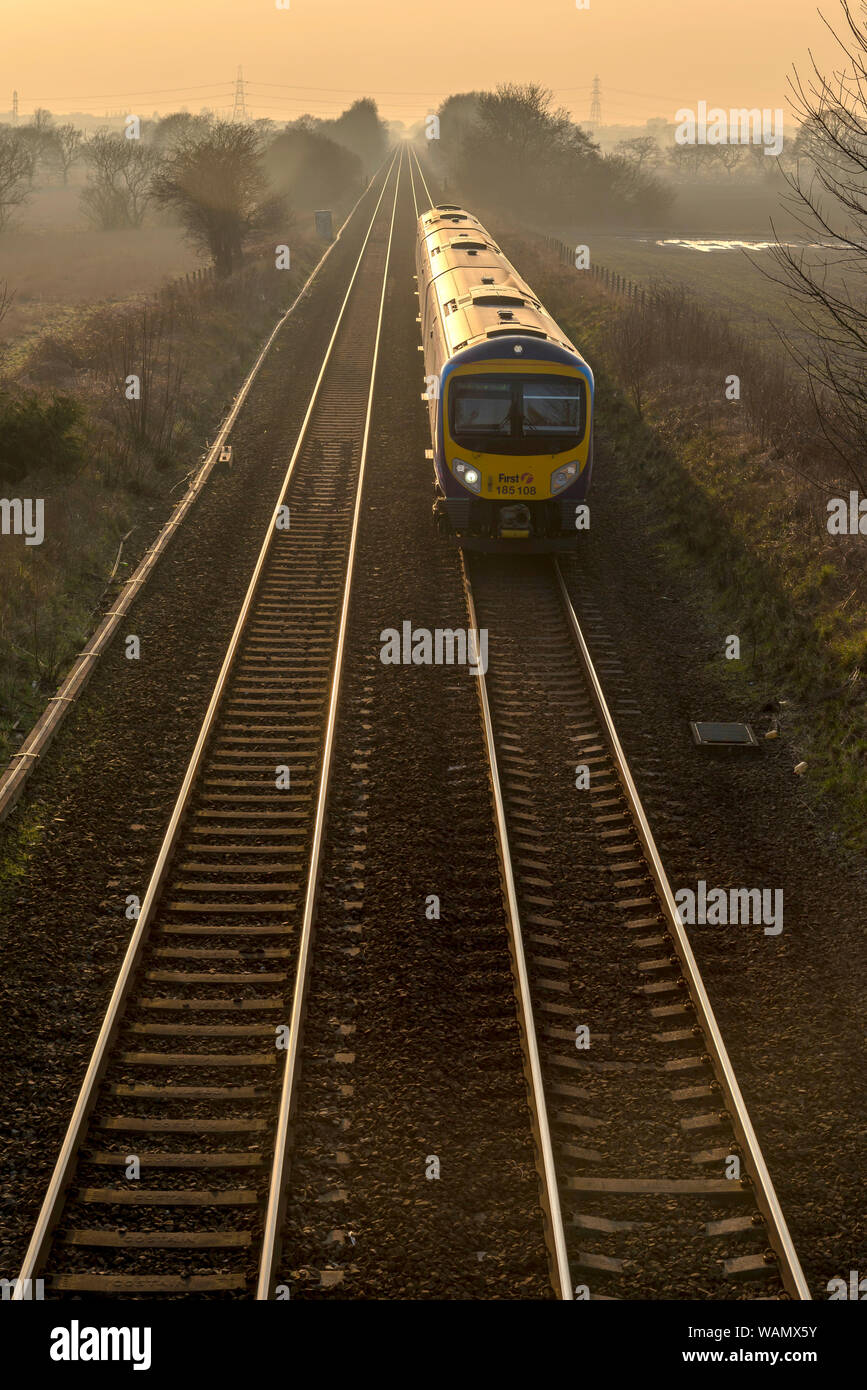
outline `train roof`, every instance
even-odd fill
[[[476,217],[465,209],[451,205],[439,205],[421,216],[418,227],[420,247],[420,295],[435,295],[449,355],[493,337],[518,335],[544,339],[581,356]]]

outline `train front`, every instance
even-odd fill
[[[593,376],[580,355],[549,341],[517,333],[483,341],[456,354],[442,371],[438,419],[436,461],[441,494],[436,507],[440,529],[457,537],[467,549],[534,552],[573,549],[580,534],[590,523],[586,500],[592,467]]]

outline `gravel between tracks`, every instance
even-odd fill
[[[330,815],[316,938],[282,1276],[295,1297],[380,1298],[542,1298],[550,1295],[482,740],[475,680],[466,667],[382,665],[380,632],[410,619],[414,627],[467,627],[457,554],[435,539],[431,521],[432,481],[429,464],[413,286],[414,214],[406,196],[398,221],[372,432],[336,760],[339,774]],[[425,900],[434,893],[441,901],[441,918],[428,921]],[[426,1177],[432,1155],[439,1159],[440,1178]]]

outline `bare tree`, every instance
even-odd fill
[[[630,302],[618,308],[609,323],[606,335],[610,354],[616,366],[620,379],[625,385],[637,414],[642,416],[649,374],[654,364],[657,344],[656,328],[651,314],[635,302]]]
[[[151,181],[159,160],[155,151],[135,140],[106,132],[98,132],[83,147],[83,156],[90,170],[87,184],[81,194],[81,203],[88,217],[103,230],[140,227],[151,195]]]
[[[796,69],[790,81],[792,106],[802,120],[801,131],[807,159],[782,173],[789,187],[788,201],[812,245],[797,248],[778,240],[773,252],[779,274],[770,276],[790,290],[792,314],[801,331],[796,337],[780,334],[793,357],[805,371],[824,435],[862,490],[866,487],[865,462],[867,455],[867,361],[867,4],[862,3],[860,20],[853,16],[849,0],[841,0],[845,23],[842,37],[831,29],[843,53],[843,67],[830,78],[822,74],[812,59],[812,73],[804,84]]]
[[[747,158],[747,146],[739,143],[721,143],[717,148],[717,158],[720,165],[730,177],[737,170],[743,166]]]
[[[659,145],[653,136],[641,136],[619,141],[615,147],[615,152],[635,166],[639,174],[645,167],[650,168],[660,164],[662,159],[662,152]]]
[[[83,131],[68,123],[55,128],[52,132],[52,138],[51,157],[62,172],[63,184],[67,185],[70,170],[81,156],[84,140]]]
[[[29,180],[31,185],[37,168],[50,162],[53,142],[53,116],[46,108],[37,108],[29,123],[17,129],[18,138],[27,146],[32,158]]]
[[[195,135],[204,135],[214,118],[204,113],[195,114],[188,112],[176,112],[168,114],[154,123],[150,136],[151,142],[157,149],[167,150],[175,146],[179,141]]]
[[[283,212],[284,200],[270,196],[261,160],[262,149],[258,133],[249,125],[222,121],[214,123],[204,134],[193,133],[179,140],[151,185],[156,203],[175,209],[192,243],[209,253],[219,276],[226,277],[241,266],[244,243],[254,230],[276,224]]]
[[[723,145],[697,143],[675,144],[667,151],[668,161],[677,175],[683,178],[697,178],[717,173],[723,162],[721,154]]]
[[[108,387],[107,414],[113,425],[112,463],[117,464],[120,451],[122,471],[129,485],[141,486],[151,466],[159,472],[170,466],[183,382],[183,366],[178,358],[177,325],[173,310],[144,304],[136,314],[123,314],[118,317],[115,331],[106,339],[105,351],[95,362],[95,368]],[[138,377],[138,393],[131,399],[117,388],[118,382],[124,382],[133,374]]]
[[[0,284],[0,325],[11,309],[15,296],[16,291],[9,291],[8,282],[4,279]]]
[[[29,198],[33,169],[33,156],[26,143],[19,138],[19,133],[6,127],[0,127],[0,231],[7,225],[12,209],[24,203]]]

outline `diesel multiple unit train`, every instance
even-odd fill
[[[586,499],[592,470],[593,376],[590,368],[475,216],[458,206],[440,204],[420,216],[417,233],[417,280],[435,474],[434,514],[439,529],[468,549],[547,551],[571,549],[587,519]]]

